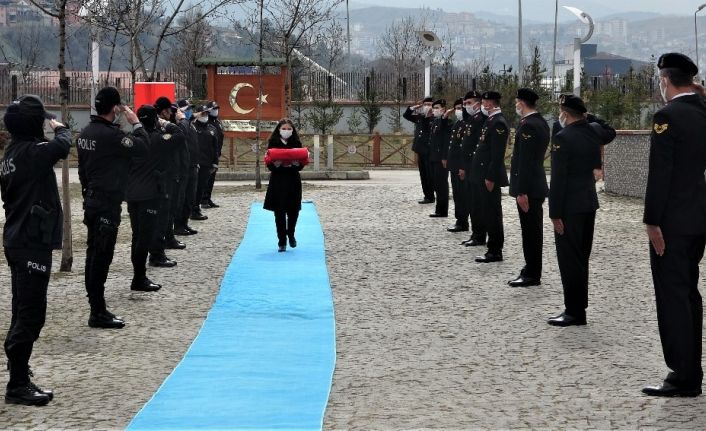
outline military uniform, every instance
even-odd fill
[[[451,128],[451,121],[442,117],[438,117],[431,122],[429,145],[430,144],[429,160],[431,164],[433,177],[434,188],[434,192],[436,196],[436,203],[435,212],[429,216],[436,217],[448,217],[448,211],[449,197],[448,170],[441,162],[447,160],[448,145]]]
[[[4,345],[10,372],[10,379],[7,385],[6,402],[31,405],[44,405],[54,397],[50,391],[43,391],[30,381],[29,362],[34,343],[38,338],[45,322],[47,301],[47,292],[52,263],[52,250],[61,248],[63,232],[63,214],[53,165],[68,155],[71,141],[71,131],[62,125],[55,128],[55,138],[48,142],[43,137],[42,128],[44,120],[49,117],[38,96],[23,96],[8,107],[4,119],[6,126],[12,137],[0,163],[0,188],[5,211],[5,224],[3,230],[3,243],[6,259],[11,272],[12,315]]]
[[[403,118],[415,124],[414,137],[412,149],[417,155],[417,161],[424,198],[423,202],[434,203],[434,189],[433,176],[431,170],[431,165],[429,159],[429,137],[431,122],[431,118],[414,111],[409,106],[403,114]]]
[[[459,177],[459,171],[466,168],[463,150],[463,141],[469,124],[462,118],[456,120],[451,129],[449,144],[447,150],[447,168],[450,173],[454,207],[455,225],[448,229],[453,232],[469,230],[469,223],[470,205],[469,198],[464,185],[464,181]]]
[[[195,119],[186,117],[177,124],[182,130],[186,139],[188,152],[188,168],[184,175],[183,183],[181,186],[184,190],[184,203],[182,209],[175,217],[175,233],[179,235],[190,235],[198,232],[188,227],[188,222],[194,208],[199,202],[196,197],[199,174],[199,162],[200,152],[197,132],[194,123]],[[192,106],[185,98],[177,102],[178,108],[191,116]]]
[[[219,161],[222,154],[222,150],[224,142],[224,131],[222,122],[219,120],[218,115],[213,115],[213,111],[209,115],[209,124],[213,126],[216,130],[216,134],[218,142],[217,145],[217,155],[216,164],[219,164]],[[203,208],[216,208],[220,205],[215,204],[212,199],[212,193],[218,168],[211,174],[201,203]],[[217,111],[220,107],[214,102],[210,102],[208,106],[211,109]]]
[[[473,160],[487,116],[479,111],[465,120],[466,126],[462,144],[462,148],[465,176],[464,185],[470,219],[470,224],[471,234],[470,239],[461,243],[468,246],[485,245],[487,238],[487,231],[483,220],[480,202],[482,191],[478,182],[473,180],[479,176],[473,169]]]
[[[218,132],[216,128],[208,122],[201,122],[196,119],[193,123],[196,131],[199,148],[199,169],[195,203],[192,209],[191,219],[200,220],[208,218],[201,214],[200,205],[206,192],[210,178],[217,168],[218,160]]]

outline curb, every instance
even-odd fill
[[[368,171],[321,171],[317,172],[313,171],[302,171],[300,174],[302,180],[368,180],[370,177]],[[223,172],[219,171],[216,175],[216,181],[248,181],[255,180],[255,172]],[[265,170],[261,174],[261,179],[265,181],[269,179],[269,172]]]

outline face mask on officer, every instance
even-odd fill
[[[189,108],[184,111],[183,110],[186,119],[190,121],[193,115],[193,112],[191,108]]]
[[[562,128],[565,128],[567,124],[566,123],[566,114],[563,112],[561,112],[558,119],[559,123]]]
[[[433,108],[433,116],[436,118],[438,118],[442,116],[443,114],[443,110],[440,108]]]
[[[121,106],[118,105],[114,107],[115,118],[114,116],[113,123],[115,124],[119,124],[122,119],[123,114],[122,111]]]
[[[659,86],[660,94],[664,102],[666,103],[668,102],[667,95],[667,88],[666,79],[662,77],[663,78],[660,78]]]
[[[209,116],[214,117],[214,118],[219,116],[219,110],[217,109],[212,109],[214,110],[210,111]]]
[[[485,106],[481,106],[481,111],[483,115],[488,116],[489,116],[489,112],[487,108]]]
[[[431,106],[427,105],[423,105],[421,108],[421,112],[423,115],[427,115],[430,110],[431,110]]]
[[[455,115],[457,120],[462,120],[463,118],[463,110],[464,109],[459,108],[455,109]]]
[[[286,140],[287,139],[288,139],[292,136],[293,132],[293,130],[291,129],[280,129],[280,131],[279,132],[281,137]]]
[[[196,120],[202,123],[204,123],[208,122],[208,115],[204,114],[197,116]]]
[[[474,115],[478,113],[479,111],[477,104],[478,103],[468,103],[464,105],[464,108],[469,115]]]
[[[517,115],[521,117],[522,117],[523,111],[521,106],[520,103],[517,103],[515,106],[515,110]]]

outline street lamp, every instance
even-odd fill
[[[98,27],[96,23],[96,17],[100,15],[101,4],[93,1],[88,1],[79,10],[78,15],[89,20],[90,24],[91,46],[91,102],[90,104],[91,114],[96,115],[95,107],[93,102],[97,93],[97,88],[99,79],[100,67],[99,65],[100,49],[98,41]]]
[[[580,89],[581,81],[580,83],[581,61],[581,45],[590,39],[594,30],[594,24],[592,18],[586,13],[575,7],[563,6],[566,9],[575,15],[580,21],[589,26],[589,30],[587,34],[584,38],[574,38],[574,71],[573,75],[574,85],[573,93],[577,96],[580,96]]]
[[[519,81],[521,85],[523,82],[524,71],[523,68],[522,45],[522,1],[518,0],[518,71]]]
[[[553,44],[552,61],[552,79],[551,83],[552,89],[552,94],[554,94],[556,90],[555,81],[556,83],[556,56],[557,44],[558,22],[558,4],[559,0],[555,0],[555,9],[554,32]]]
[[[695,52],[697,69],[698,69],[700,73],[699,63],[699,56],[698,41],[697,20],[697,14],[706,7],[706,3],[704,3],[699,6],[694,13],[694,21],[695,43]]]
[[[442,44],[440,39],[434,32],[430,31],[418,31],[417,35],[420,41],[423,46],[431,48],[435,50],[441,48]],[[425,96],[431,96],[431,54],[425,57]]]

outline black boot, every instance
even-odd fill
[[[92,311],[89,317],[88,323],[89,327],[96,328],[119,329],[124,327],[125,323],[123,319],[114,315],[110,312],[104,309],[100,311]]]
[[[12,386],[8,385],[6,392],[5,399],[5,404],[15,404],[31,406],[43,406],[48,404],[53,397],[53,393],[51,396],[40,389],[33,383],[29,379],[27,381],[21,384]]]

